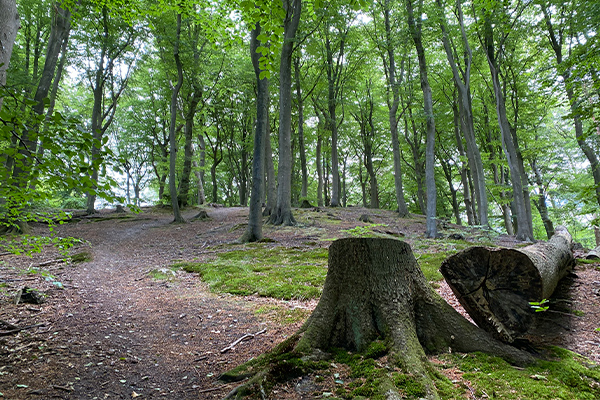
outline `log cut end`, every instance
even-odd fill
[[[572,242],[570,234],[563,227],[558,227],[556,235],[548,242],[540,242],[519,250],[502,248],[472,247],[453,256],[444,261],[440,270],[460,302],[473,319],[477,325],[504,341],[511,342],[528,331],[532,324],[534,312],[529,302],[537,302],[550,297],[560,280],[566,275],[573,265],[571,246]]]
[[[477,325],[504,341],[512,342],[517,334],[524,333],[524,327],[531,325],[532,311],[529,302],[538,299],[542,292],[541,281],[538,272],[526,255],[518,251],[510,249],[494,249],[483,247],[472,247],[449,258],[442,264],[441,271],[459,301],[471,316]]]

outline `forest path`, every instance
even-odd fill
[[[173,261],[207,257],[203,249],[209,243],[214,244],[223,239],[221,235],[233,226],[228,219],[247,213],[247,209],[220,208],[210,211],[211,220],[178,225],[171,224],[172,218],[169,214],[145,214],[128,218],[66,224],[56,228],[57,235],[84,238],[91,246],[92,260],[72,267],[66,267],[56,275],[66,288],[55,292],[59,299],[50,310],[44,305],[45,311],[54,313],[43,359],[24,374],[14,377],[14,386],[27,385],[28,396],[19,397],[27,391],[0,390],[9,399],[28,398],[32,395],[69,399],[127,399],[138,397],[146,399],[162,398],[173,399],[221,398],[233,385],[209,392],[200,391],[215,388],[215,377],[237,364],[261,353],[282,337],[281,329],[271,329],[272,325],[255,317],[249,300],[210,294],[196,275],[178,271],[169,280],[155,280],[148,274],[152,270],[171,271],[167,268]],[[244,334],[258,331],[267,327],[269,331],[256,340],[265,345],[240,346],[235,351],[221,355],[220,350]],[[183,214],[188,221],[198,210]]]

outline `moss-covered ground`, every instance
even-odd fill
[[[312,299],[320,296],[327,270],[327,249],[317,248],[289,248],[262,243],[246,245],[242,248],[221,253],[212,260],[205,263],[186,262],[174,264],[173,267],[185,269],[185,271],[198,273],[203,281],[207,283],[212,291],[237,295],[256,295],[288,300],[293,299]]]

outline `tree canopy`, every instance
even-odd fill
[[[0,180],[1,220],[9,227],[39,218],[43,210],[85,208],[90,214],[98,206],[121,204],[142,205],[162,203],[175,209],[205,202],[247,207],[255,191],[254,205],[268,204],[272,223],[295,224],[291,208],[303,204],[345,207],[355,205],[428,215],[427,235],[434,236],[441,221],[481,226],[529,240],[549,237],[558,223],[569,227],[576,239],[592,245],[591,227],[600,216],[599,108],[600,80],[599,4],[587,1],[459,1],[442,0],[310,1],[234,1],[186,0],[175,2],[118,1],[23,1],[15,2],[19,25],[9,62],[0,67]],[[265,110],[263,140],[257,141],[257,100],[262,92]],[[250,49],[256,52],[258,77],[254,72]],[[15,26],[1,25],[0,34],[7,34]],[[268,79],[268,94],[259,84]]]

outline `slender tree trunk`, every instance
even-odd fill
[[[320,132],[318,132],[317,142],[316,149],[316,165],[318,178],[317,195],[317,203],[319,207],[324,207],[323,194],[323,186],[324,186],[322,158],[322,138]]]
[[[15,0],[0,0],[0,88],[5,86],[7,78],[7,73],[17,33],[20,28],[20,19],[18,14]],[[0,110],[2,109],[3,97],[0,95]]]
[[[485,44],[487,48],[486,53],[491,74],[496,103],[496,111],[501,134],[503,147],[507,160],[510,171],[513,189],[514,205],[518,224],[516,238],[522,241],[533,241],[534,237],[531,229],[532,223],[528,216],[527,209],[525,202],[524,191],[528,190],[526,182],[524,182],[522,172],[525,169],[519,163],[517,144],[514,142],[510,124],[507,117],[505,102],[499,78],[499,72],[495,53],[494,44],[492,23],[489,17],[486,15],[485,24]]]
[[[538,189],[538,199],[533,201],[538,210],[546,231],[547,237],[549,239],[554,235],[555,231],[553,223],[549,216],[546,198],[546,190],[544,186],[542,176],[535,159],[533,159],[530,163],[533,172],[535,177],[535,181],[537,185]]]
[[[261,79],[260,74],[259,60],[260,56],[257,52],[257,49],[260,45],[259,35],[262,27],[257,23],[256,28],[251,31],[250,53],[257,83],[257,96],[256,105],[257,109],[256,118],[256,125],[254,139],[253,161],[252,172],[252,188],[250,197],[248,226],[246,231],[240,240],[243,242],[254,242],[263,239],[262,227],[263,223],[262,216],[263,186],[265,159],[265,146],[264,141],[267,135],[267,127],[269,123],[268,113],[269,95],[269,82],[266,77]]]
[[[423,3],[423,0],[419,0],[417,11],[418,18],[415,23],[413,7],[413,0],[407,0],[408,22],[411,33],[417,52],[419,62],[420,78],[424,99],[424,110],[426,118],[426,157],[425,176],[427,192],[427,204],[426,237],[433,238],[437,237],[436,209],[437,197],[435,178],[435,123],[433,111],[433,102],[431,88],[428,80],[427,71],[427,67],[422,39],[421,23]]]
[[[265,161],[266,191],[266,205],[263,211],[263,216],[270,216],[276,207],[277,201],[277,193],[276,176],[274,166],[270,134],[270,124],[267,120],[266,135],[264,139],[264,144],[265,148],[264,153]]]
[[[402,170],[398,131],[398,110],[400,102],[400,97],[399,93],[400,85],[403,79],[403,68],[401,67],[400,73],[397,79],[396,74],[395,47],[392,41],[392,35],[390,19],[390,0],[385,0],[384,9],[384,18],[386,42],[387,52],[388,56],[387,65],[384,64],[388,71],[387,75],[388,79],[388,90],[392,92],[393,101],[389,104],[389,118],[393,157],[395,195],[400,217],[406,217],[410,214],[404,197]]]
[[[291,211],[291,186],[292,164],[291,137],[291,127],[292,117],[291,113],[292,93],[292,55],[296,33],[300,20],[302,0],[282,0],[286,16],[284,22],[284,41],[281,52],[279,78],[280,82],[279,90],[279,151],[277,199],[276,209],[271,213],[270,222],[276,225],[294,226],[296,222]]]
[[[182,208],[189,204],[189,198],[190,178],[192,167],[193,147],[192,147],[194,119],[198,105],[202,97],[202,91],[194,85],[193,91],[194,91],[189,103],[187,112],[185,116],[184,135],[185,139],[184,152],[184,160],[179,189],[178,200]]]
[[[205,173],[204,169],[206,160],[206,145],[203,134],[198,134],[198,139],[200,152],[199,157],[199,165],[195,164],[198,189],[198,204],[201,205],[206,202],[205,196],[204,183],[204,177]]]
[[[467,154],[470,170],[474,183],[474,194],[476,203],[477,217],[478,223],[486,227],[489,225],[488,218],[488,203],[483,164],[476,138],[471,104],[470,83],[470,78],[472,62],[472,52],[468,40],[464,24],[461,2],[461,0],[457,0],[456,4],[464,49],[464,57],[465,63],[462,80],[457,66],[446,27],[446,22],[444,16],[440,21],[442,36],[442,40],[447,57],[452,70],[454,82],[459,94],[459,104],[460,126],[466,142]],[[441,0],[436,0],[442,16],[444,12]]]
[[[463,196],[468,225],[473,226],[475,223],[475,217],[471,197],[471,193],[468,176],[469,171],[464,162],[461,162],[460,175],[463,188]],[[460,117],[456,101],[454,101],[453,104],[454,126],[455,139],[457,144],[457,148],[461,157],[465,157],[465,153],[459,129],[460,123]]]
[[[328,124],[331,135],[331,159],[332,177],[330,207],[338,207],[340,204],[340,185],[339,166],[338,143],[338,130],[336,110],[337,106],[337,102],[336,89],[338,78],[340,71],[341,60],[337,59],[339,64],[335,65],[333,59],[333,53],[329,36],[329,29],[325,29],[325,40],[327,63],[328,95]],[[343,59],[344,51],[344,40],[341,41],[339,57]]]
[[[294,59],[294,64],[296,88],[296,94],[298,106],[298,140],[301,169],[301,178],[302,182],[301,191],[301,199],[306,200],[308,196],[308,173],[306,157],[306,150],[304,132],[304,101],[302,95],[300,73],[300,57],[296,56]]]
[[[176,131],[177,115],[177,100],[183,81],[183,68],[179,53],[179,48],[181,32],[181,12],[177,16],[177,28],[176,37],[173,54],[176,64],[178,77],[177,84],[173,87],[171,96],[170,113],[169,142],[170,142],[169,185],[171,200],[175,223],[181,223],[185,222],[181,214],[179,206],[176,183],[176,169],[177,147]]]

